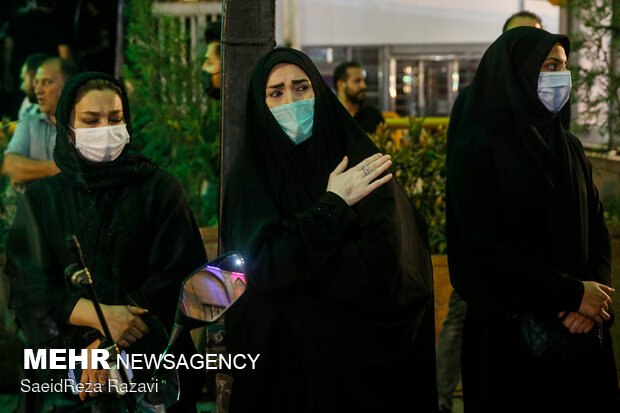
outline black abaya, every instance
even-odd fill
[[[515,324],[508,319],[510,314],[544,313],[555,317],[560,311],[578,311],[583,295],[583,279],[610,285],[610,241],[597,191],[593,183],[591,167],[577,138],[562,129],[560,118],[547,111],[537,96],[537,80],[543,62],[557,41],[569,52],[569,40],[565,37],[525,26],[507,31],[491,45],[483,57],[472,83],[453,110],[448,137],[448,178],[447,201],[448,251],[451,281],[468,306],[463,342],[463,381],[466,412],[525,411],[618,411],[616,375],[608,324],[604,326],[605,345],[597,352],[562,362],[533,359],[521,344]]]
[[[35,348],[84,348],[100,336],[94,329],[69,325],[68,320],[77,302],[85,294],[67,285],[64,275],[65,267],[77,261],[67,248],[64,238],[75,233],[81,245],[86,263],[93,277],[94,287],[101,302],[108,305],[135,305],[149,310],[149,317],[157,317],[170,332],[182,281],[193,271],[207,261],[199,231],[179,184],[173,177],[127,145],[115,161],[104,163],[91,162],[79,156],[68,135],[68,125],[77,89],[91,79],[104,79],[114,83],[121,89],[125,121],[131,135],[131,123],[127,98],[122,84],[105,74],[88,72],[73,77],[64,87],[56,114],[58,132],[54,154],[55,161],[61,171],[58,175],[40,180],[28,187],[20,203],[7,240],[7,273],[10,279],[11,294],[10,303],[25,334],[28,346]],[[202,372],[194,371],[193,384],[185,380],[182,395],[190,395],[195,383],[192,398],[200,394]],[[176,348],[177,353],[194,354],[195,350],[189,336],[185,333]],[[136,345],[152,340],[148,333]],[[156,348],[163,351],[162,343],[155,343]],[[65,377],[67,372],[56,371]]]
[[[258,62],[252,78],[248,103],[248,123],[244,149],[235,167],[225,192],[222,221],[222,233],[225,249],[240,250],[246,261],[248,289],[228,314],[226,321],[228,349],[234,353],[260,353],[257,371],[236,371],[232,391],[231,412],[268,411],[272,412],[391,411],[406,409],[431,413],[437,409],[435,369],[432,277],[426,227],[396,182],[391,181],[350,208],[338,195],[326,191],[329,175],[346,153],[351,167],[378,151],[325,84],[309,58],[296,50],[281,48],[269,53]],[[315,95],[314,135],[298,146],[292,144],[269,111],[265,102],[266,80],[272,68],[282,62],[296,64],[309,76]]]

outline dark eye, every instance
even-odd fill
[[[120,118],[116,118],[114,119],[110,119],[110,122],[113,123],[121,123],[122,121],[122,119]]]
[[[84,123],[90,125],[94,125],[98,123],[98,120],[96,119],[87,119],[83,120]]]
[[[307,90],[310,87],[307,84],[305,85],[300,85],[297,89],[298,92],[302,92]]]
[[[282,95],[282,92],[279,90],[275,90],[277,91],[274,91],[268,96],[273,97],[278,97]]]

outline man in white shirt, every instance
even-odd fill
[[[34,81],[37,70],[42,63],[50,57],[50,56],[44,53],[35,53],[27,58],[22,66],[20,74],[21,81],[20,90],[24,92],[26,95],[20,107],[18,114],[18,119],[22,120],[25,116],[38,113],[39,107],[34,88]]]
[[[55,111],[63,86],[70,77],[79,72],[77,65],[71,61],[56,57],[51,57],[44,61],[38,69],[35,76],[35,92],[39,106],[39,113],[27,116],[19,123],[12,138],[7,147],[1,172],[10,176],[11,184],[15,187],[44,177],[56,175],[59,171],[53,160],[53,152],[56,135],[56,126]]]

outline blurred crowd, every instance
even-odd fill
[[[7,117],[13,121],[28,108],[28,102],[36,103],[33,80],[37,67],[46,57],[60,57],[75,62],[81,69],[99,71],[114,74],[114,53],[116,41],[116,0],[5,0],[0,3],[0,118]]]

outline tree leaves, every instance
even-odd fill
[[[391,154],[393,163],[392,168],[395,177],[402,186],[408,196],[426,221],[429,228],[429,236],[432,254],[446,254],[446,221],[445,217],[446,161],[447,130],[443,125],[434,131],[422,128],[422,119],[415,119],[410,116],[410,127],[408,139],[395,142],[393,131],[387,129],[383,126],[379,126],[375,134],[370,136],[379,148],[381,152]]]
[[[126,7],[126,16],[129,23],[127,31],[126,63],[123,72],[130,96],[133,125],[133,141],[143,153],[178,179],[200,226],[212,223],[217,216],[216,205],[205,207],[205,181],[217,187],[219,154],[219,133],[204,137],[201,129],[207,110],[207,100],[200,81],[201,62],[191,60],[190,39],[181,21],[171,17],[156,17],[151,13],[151,0],[130,0]],[[209,111],[207,116],[219,116],[219,112]]]

